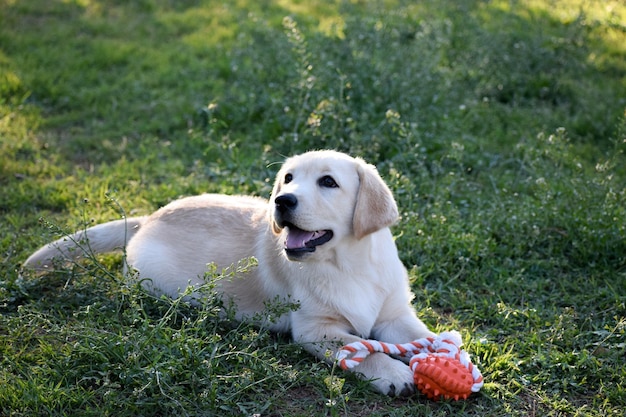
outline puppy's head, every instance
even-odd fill
[[[270,201],[270,219],[273,232],[281,235],[285,253],[290,260],[303,260],[329,250],[347,238],[361,239],[370,234],[393,224],[398,216],[398,210],[391,192],[372,165],[368,165],[362,160],[335,151],[313,151],[288,159],[283,165],[276,178]]]

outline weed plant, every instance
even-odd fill
[[[70,415],[160,416],[164,415],[595,416],[623,415],[626,401],[626,6],[618,0],[422,1],[271,2],[165,1],[82,1],[0,0],[0,397],[1,416]],[[211,192],[269,195],[274,174],[285,156],[320,148],[335,148],[375,163],[398,200],[402,218],[393,229],[402,260],[409,269],[416,311],[436,331],[458,329],[487,382],[481,392],[462,402],[432,402],[419,395],[409,399],[389,399],[369,391],[367,384],[312,359],[286,337],[234,320],[211,290],[218,271],[207,269],[206,302],[199,307],[151,295],[130,277],[122,277],[123,255],[94,256],[83,263],[59,267],[49,274],[19,276],[20,263],[37,247],[72,230],[128,215],[146,214],[180,196]],[[298,306],[267,305],[269,315]]]

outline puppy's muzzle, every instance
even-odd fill
[[[330,230],[325,230],[309,231],[299,228],[294,222],[294,213],[298,205],[298,201],[296,196],[292,194],[283,194],[275,197],[275,219],[280,228],[287,228],[287,235],[284,243],[285,251],[290,258],[300,258],[303,254],[314,252],[317,246],[323,245],[332,239],[334,233]]]

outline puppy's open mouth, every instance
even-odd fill
[[[297,255],[306,252],[314,252],[317,246],[323,245],[332,239],[334,233],[330,230],[308,231],[300,229],[292,224],[287,223],[284,225],[287,229],[287,236],[284,244],[286,252],[289,254]]]

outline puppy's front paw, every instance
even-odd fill
[[[416,390],[414,383],[413,373],[409,367],[400,361],[392,359],[393,363],[393,366],[387,366],[386,369],[378,379],[372,381],[372,383],[377,390],[389,396],[407,397],[414,394]]]
[[[415,393],[416,388],[414,384],[413,373],[409,367],[404,363],[398,360],[393,359],[385,354],[375,353],[366,358],[354,371],[360,374],[363,378],[371,381],[373,388],[377,391],[390,396],[394,396],[407,397]]]
[[[410,382],[404,382],[402,389],[398,390],[394,384],[390,385],[387,395],[392,396],[405,397],[409,397],[415,394],[416,390],[412,377]]]

